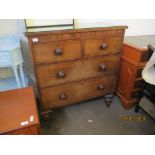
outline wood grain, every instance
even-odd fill
[[[148,52],[146,48],[141,48],[125,43],[124,46],[122,54],[121,64],[120,71],[118,89],[118,95],[120,98],[124,107],[127,108],[129,108],[136,104],[137,98],[137,94],[141,89],[143,85],[142,84],[142,74],[141,74],[144,67],[145,66],[148,59]]]
[[[77,82],[69,83],[62,85],[57,86],[43,89],[41,89],[41,95],[42,103],[45,109],[60,107],[73,103],[76,103],[84,100],[89,99],[96,97],[105,95],[109,93],[115,92],[116,87],[117,77],[115,76],[107,76],[109,77],[105,77],[99,78],[86,80]],[[103,90],[98,90],[99,85],[103,85]],[[66,97],[63,99],[60,98],[61,93],[62,95],[63,93]]]
[[[81,58],[81,44],[79,40],[69,40],[65,41],[53,42],[48,42],[44,43],[34,44],[32,48],[33,48],[34,59],[35,59],[34,63],[37,64],[44,63],[55,62],[65,60],[72,59]],[[62,54],[60,55],[56,55],[55,50],[58,48],[62,50]]]
[[[103,55],[107,53],[120,53],[121,49],[122,42],[122,38],[123,36],[118,37],[114,36],[110,36],[108,37],[88,39],[83,42],[85,42],[84,45],[84,55],[86,56],[99,55]],[[107,48],[103,49],[100,47],[104,44],[107,44]]]
[[[117,81],[120,62],[120,57],[124,35],[125,29],[128,27],[124,26],[115,26],[117,27],[88,28],[68,30],[54,31],[47,32],[25,33],[28,38],[31,50],[37,83],[38,84],[43,108],[47,111],[52,108],[60,107],[66,105],[89,99],[100,96],[110,93],[114,93],[116,89],[116,85]],[[101,83],[103,82],[106,87],[103,91],[99,91],[96,87]],[[58,53],[63,52],[63,54],[55,55],[55,49],[59,48]],[[104,87],[100,84],[99,89],[101,89]],[[38,40],[37,42],[33,42],[34,38]]]
[[[61,84],[68,82],[91,78],[114,74],[116,75],[118,72],[119,67],[120,55],[109,55],[111,56],[106,56],[102,57],[85,59],[83,63],[81,60],[66,62],[64,62],[56,64],[46,65],[37,67],[37,69],[36,69],[38,81],[40,88],[48,87],[51,86]],[[63,72],[65,74],[63,78],[60,78],[57,76],[59,72]],[[105,65],[107,67],[106,68],[102,70],[101,65]]]

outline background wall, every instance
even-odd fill
[[[78,19],[76,20],[77,24],[79,22],[85,23],[83,22],[102,22],[109,23],[111,26],[111,24],[120,25],[124,25],[128,26],[128,30],[127,28],[125,35],[128,36],[145,35],[155,35],[155,19],[117,19],[119,20],[113,19],[108,19],[110,20],[106,19]]]
[[[19,33],[19,20],[15,19],[0,19],[0,34],[15,34]]]
[[[0,35],[10,34],[14,34],[22,36],[21,37],[22,51],[25,64],[24,66],[25,72],[26,74],[31,73],[33,73],[32,61],[30,52],[29,50],[27,38],[24,35],[25,30],[26,32],[24,21],[23,19],[0,19]],[[128,26],[128,28],[125,35],[127,36],[146,35],[155,35],[155,19],[117,19],[119,20],[113,19],[108,20],[106,19],[77,19],[76,22],[103,22],[111,24],[126,25]],[[0,78],[3,77],[7,77],[12,75],[12,73],[11,69],[7,68],[9,69],[0,69]]]

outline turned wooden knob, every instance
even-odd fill
[[[138,99],[139,98],[139,94],[140,93],[136,92],[132,94],[132,98],[134,98]]]
[[[62,55],[63,54],[62,49],[58,48],[55,49],[55,54],[58,55]]]
[[[57,74],[57,78],[62,79],[60,78],[65,78],[65,73],[61,71],[60,70]]]
[[[97,87],[98,90],[104,90],[105,88],[103,84],[99,84]]]
[[[101,64],[100,67],[102,71],[105,71],[107,69],[107,65],[103,64]]]
[[[100,46],[100,50],[101,48],[102,50],[107,48],[109,46],[105,43],[104,43]]]
[[[67,98],[67,95],[65,93],[61,93],[59,96],[59,99],[64,100],[68,99]]]

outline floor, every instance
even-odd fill
[[[72,105],[59,109],[53,111],[49,120],[41,120],[42,132],[46,135],[127,135],[125,134],[134,135],[146,135],[155,134],[155,120],[152,119],[148,116],[142,111],[141,110],[138,114],[134,113],[134,107],[128,110],[125,110],[122,106],[118,97],[114,96],[113,104],[108,109],[104,103],[103,98],[101,98],[95,99]],[[145,120],[141,121],[131,120],[133,121],[127,121],[122,118],[122,116],[144,116]]]

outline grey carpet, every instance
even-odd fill
[[[146,135],[155,134],[155,120],[153,120],[147,115],[142,111],[136,114],[134,111],[134,107],[128,110],[125,110],[122,106],[118,97],[114,96],[113,104],[109,107],[111,108],[107,108],[102,97],[100,98],[95,99],[76,104],[64,107],[64,108],[57,109],[52,112],[50,120],[41,120],[42,132],[47,135],[127,135]],[[144,116],[146,120],[142,121],[137,121],[135,120],[127,121],[123,119],[122,120],[122,116]]]

